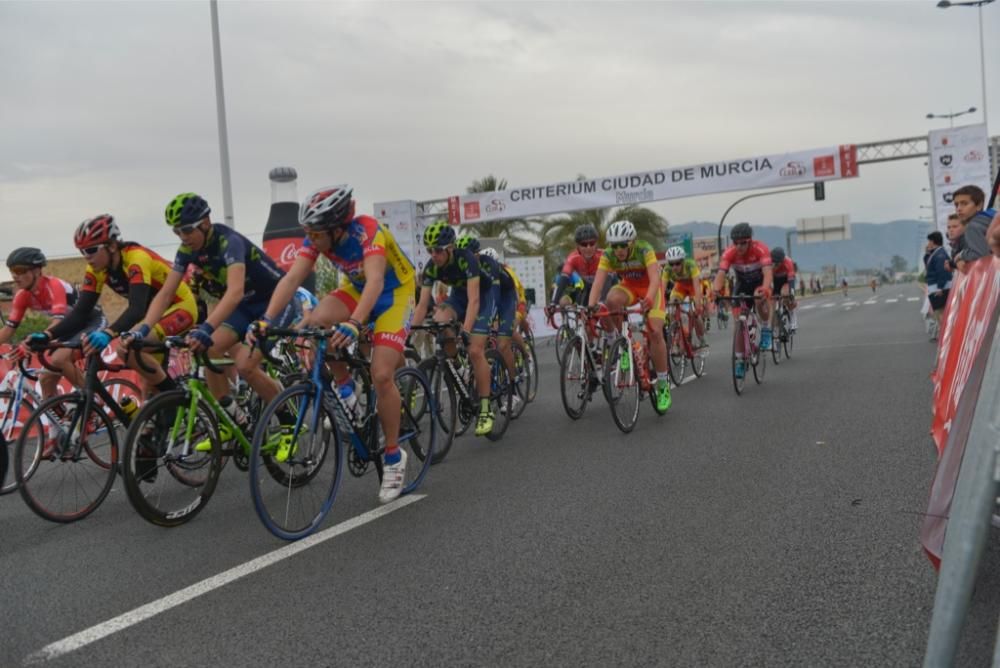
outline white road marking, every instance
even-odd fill
[[[907,300],[909,302],[915,302],[920,301],[920,298],[918,297],[908,297]]]
[[[858,302],[854,301],[847,301],[849,302],[844,302],[843,306],[849,307],[858,305]]]
[[[890,299],[886,299],[886,303],[897,303],[899,299],[895,298],[888,298]]]
[[[811,309],[816,308],[816,304],[809,304],[801,307],[802,310],[807,310]]]
[[[819,306],[822,308],[829,308],[835,306],[835,304],[833,303],[826,303]]]
[[[872,305],[877,303],[877,300],[873,299],[866,300],[868,301],[863,302],[863,304],[868,305]]]
[[[413,494],[355,517],[294,543],[290,544],[156,600],[46,646],[25,658],[25,665],[37,664],[65,655],[132,626],[281,561],[420,500],[427,496]]]

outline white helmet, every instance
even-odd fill
[[[609,244],[620,243],[632,241],[637,238],[637,232],[633,224],[628,220],[621,220],[613,223],[609,226],[606,237]]]
[[[672,246],[666,251],[665,258],[667,262],[679,262],[686,259],[686,252],[681,246]]]
[[[479,254],[487,256],[499,262],[500,258],[498,251],[492,247],[485,247],[481,249]]]

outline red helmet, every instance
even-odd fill
[[[110,214],[102,214],[81,223],[74,236],[75,246],[79,249],[87,248],[105,244],[112,240],[120,240],[120,231],[113,218]]]

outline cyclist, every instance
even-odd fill
[[[509,343],[512,332],[506,325],[513,322],[513,314],[516,306],[512,281],[495,260],[486,255],[477,257],[468,247],[458,248],[454,228],[445,221],[438,221],[425,228],[423,242],[432,259],[423,269],[421,294],[414,317],[414,324],[421,325],[428,311],[433,283],[438,280],[452,288],[447,299],[436,309],[433,317],[435,322],[462,321],[462,332],[469,337],[468,351],[480,400],[480,409],[475,432],[477,436],[484,436],[492,432],[494,417],[490,404],[491,378],[485,355],[486,342],[494,319],[499,313],[501,324],[498,347],[510,371],[514,367]]]
[[[727,248],[721,257],[713,288],[717,295],[722,292],[726,279],[726,274],[731,266],[735,274],[734,294],[760,296],[764,298],[756,301],[756,310],[762,324],[761,348],[766,350],[771,348],[771,330],[768,324],[770,313],[769,300],[772,293],[773,276],[770,252],[766,245],[759,241],[753,240],[753,230],[749,223],[741,222],[734,226],[730,234],[735,246]]]
[[[10,341],[28,309],[52,317],[48,329],[50,330],[64,317],[77,300],[77,294],[72,285],[57,277],[45,275],[42,269],[48,263],[41,250],[31,247],[20,247],[8,254],[6,262],[17,289],[6,324],[0,330],[0,345]],[[80,387],[83,382],[83,373],[75,366],[73,351],[69,349],[59,349],[50,356],[50,364],[61,370],[62,374],[75,386]],[[52,337],[47,330],[29,335],[11,354],[12,359],[19,360],[30,355],[32,346],[43,347]],[[43,399],[55,395],[60,375],[46,370],[40,378]],[[106,325],[103,312],[98,308],[85,323],[85,331],[94,331]],[[78,343],[82,336],[76,336],[68,343]]]
[[[692,321],[699,338],[699,348],[706,348],[704,321],[704,303],[705,295],[699,266],[695,260],[687,258],[685,250],[679,246],[673,246],[667,249],[665,256],[666,264],[662,272],[662,283],[672,282],[673,286],[670,295],[670,301],[682,301],[686,298],[690,299],[694,309]]]
[[[663,334],[665,315],[664,297],[660,269],[654,250],[648,242],[637,240],[637,231],[629,220],[620,220],[610,224],[607,234],[608,248],[602,253],[589,297],[587,306],[594,307],[598,302],[608,276],[612,274],[617,276],[619,282],[607,292],[607,306],[612,310],[624,308],[641,300],[648,311],[646,322],[652,357],[657,374],[656,402],[658,411],[663,412],[669,409],[672,403],[669,385],[666,345]],[[610,330],[609,323],[605,322],[605,328]]]
[[[781,247],[775,247],[771,252],[773,279],[773,289],[775,294],[780,294],[787,305],[791,316],[790,328],[794,333],[797,329],[797,322],[795,294],[796,276],[794,264]]]
[[[209,205],[201,196],[190,192],[177,195],[165,208],[165,222],[178,236],[181,243],[171,268],[148,307],[145,317],[138,327],[123,335],[123,339],[144,338],[159,324],[182,290],[181,285],[190,265],[197,266],[201,290],[219,300],[203,322],[188,332],[186,339],[193,353],[207,351],[209,358],[221,358],[228,352],[234,358],[238,372],[256,392],[265,404],[276,396],[281,387],[262,369],[262,352],[240,345],[249,324],[260,318],[268,304],[268,299],[284,274],[272,259],[242,234],[223,224],[211,222]],[[248,428],[248,418],[238,407],[229,391],[229,382],[225,374],[206,370],[206,382],[212,394],[241,428]],[[295,319],[296,303],[288,301],[276,321],[283,325]],[[229,441],[233,436],[226,425],[220,425],[221,441]],[[196,445],[197,450],[206,450],[211,444],[204,442]]]
[[[170,270],[170,264],[155,252],[136,243],[123,241],[119,228],[112,215],[102,214],[81,222],[74,235],[74,244],[88,262],[80,297],[69,315],[49,331],[53,338],[64,338],[85,326],[95,308],[105,284],[128,301],[128,306],[114,323],[99,330],[89,332],[84,338],[84,352],[100,352],[118,335],[129,330],[144,318],[151,300],[162,286]],[[155,327],[143,337],[161,342],[165,337],[184,333],[194,324],[197,310],[193,294],[185,283],[181,283],[169,307]],[[147,366],[156,370],[152,375],[144,369],[123,345],[118,351],[119,356],[143,378],[147,396],[154,388],[160,392],[172,389],[177,386],[150,354],[139,353]]]
[[[377,410],[385,440],[383,476],[378,499],[384,503],[399,497],[404,484],[407,455],[398,445],[402,401],[395,380],[395,370],[404,364],[403,353],[414,308],[414,266],[402,250],[390,230],[368,215],[355,216],[356,204],[351,186],[344,184],[319,189],[305,199],[299,208],[299,224],[305,229],[306,237],[289,272],[280,282],[247,338],[251,343],[263,334],[312,271],[321,253],[343,274],[340,286],[322,298],[310,316],[308,324],[325,328],[335,326],[330,345],[334,348],[346,347],[357,340],[365,323],[373,323],[371,370],[373,386],[378,399]],[[342,397],[354,397],[354,383],[346,364],[334,364],[334,380]]]

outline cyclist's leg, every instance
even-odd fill
[[[497,306],[498,328],[498,349],[508,369],[509,377],[514,379],[515,375],[513,352],[510,344],[511,338],[514,334],[514,327],[517,305],[517,296],[514,287],[506,289],[499,289],[499,300]]]
[[[139,351],[130,354],[127,349],[119,348],[118,355],[130,368],[136,371],[142,380],[145,390],[144,395],[149,396],[155,392],[173,389],[176,385],[162,368],[162,359],[165,353],[161,353],[154,355]],[[144,340],[152,342],[162,342],[166,337],[180,335],[189,330],[193,325],[197,316],[197,309],[193,297],[185,302],[180,302],[168,308],[160,320]],[[141,356],[144,366],[155,369],[153,373],[145,371],[136,359],[136,356]]]
[[[612,287],[607,293],[605,302],[611,311],[620,310],[638,301],[638,296],[625,286],[619,283]],[[619,329],[623,316],[617,315],[602,319],[602,324],[606,331],[613,333]]]
[[[241,343],[235,347],[232,353],[238,373],[244,378],[266,405],[273,400],[281,390],[281,385],[265,371],[263,365],[263,351]],[[300,317],[301,311],[298,301],[294,297],[274,320],[273,325],[278,328],[289,327],[294,320]],[[234,328],[242,342],[250,323],[263,317],[267,306],[266,302],[259,302],[248,306],[246,310],[249,319],[241,332]],[[274,341],[266,341],[261,344],[270,348],[274,345]],[[231,323],[237,327],[242,326],[242,322]]]
[[[650,344],[650,351],[654,366],[657,372],[658,380],[666,381],[668,377],[667,352],[663,331],[666,318],[663,292],[653,296],[651,308],[647,314],[647,327]]]
[[[332,291],[320,300],[319,304],[314,308],[310,317],[310,324],[325,329],[348,319],[356,306],[360,293],[352,285],[348,284]],[[347,365],[341,362],[330,362],[329,367],[335,380],[339,384],[345,384],[350,378]]]
[[[488,402],[490,394],[490,372],[485,355],[486,344],[496,311],[496,298],[497,288],[491,286],[487,288],[481,287],[480,296],[479,313],[474,323],[470,338],[469,355],[473,368],[476,380],[477,391],[481,401],[481,407],[488,412]]]

